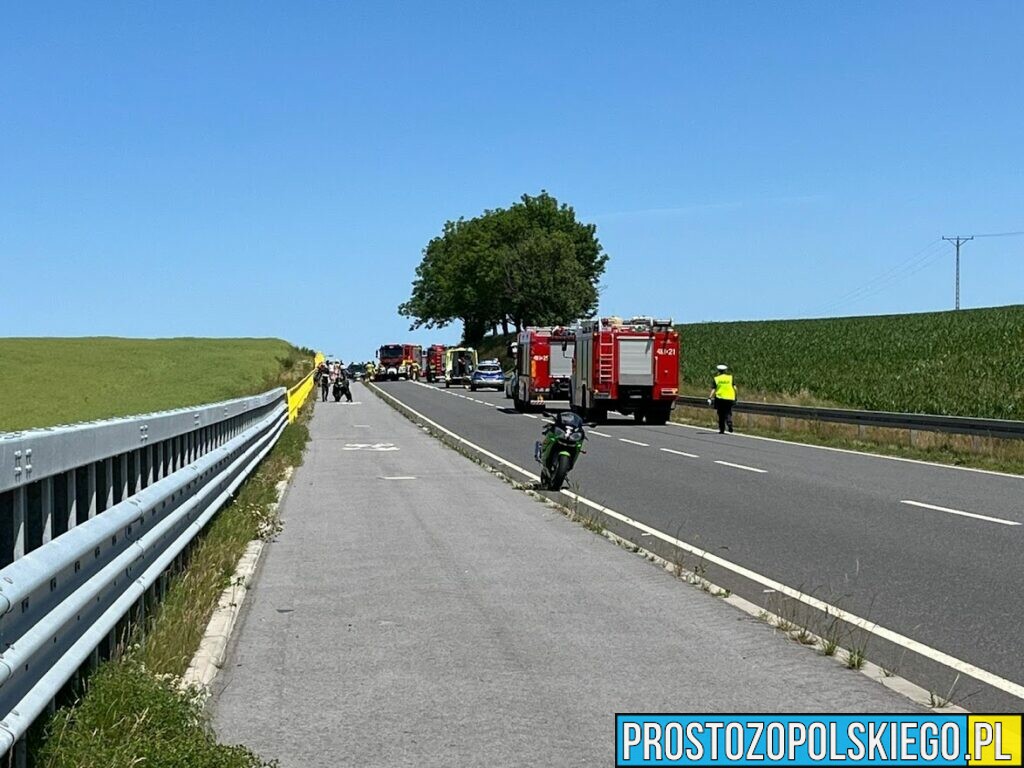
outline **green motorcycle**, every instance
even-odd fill
[[[586,438],[583,419],[578,415],[570,411],[560,411],[555,416],[553,422],[544,427],[544,439],[535,443],[535,460],[542,464],[541,479],[541,488],[556,491],[560,490],[568,474],[574,466],[580,454],[584,452],[583,443]]]

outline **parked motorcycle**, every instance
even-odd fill
[[[542,465],[541,478],[541,487],[548,490],[560,490],[568,474],[573,468],[580,454],[584,452],[583,443],[586,439],[583,420],[579,415],[570,411],[560,411],[555,416],[553,422],[544,427],[544,439],[535,443],[535,459]]]

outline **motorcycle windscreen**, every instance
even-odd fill
[[[653,385],[653,353],[654,339],[650,337],[640,337],[636,338],[618,338],[619,366],[619,385]]]

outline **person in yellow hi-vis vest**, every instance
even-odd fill
[[[708,400],[709,404],[713,403],[718,415],[719,434],[724,434],[727,427],[731,434],[733,430],[732,412],[736,399],[736,389],[732,375],[727,365],[721,364],[716,367],[717,372],[713,379],[714,385]]]

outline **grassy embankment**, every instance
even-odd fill
[[[298,349],[280,339],[209,339],[187,338],[149,340],[101,337],[93,338],[0,338],[0,431],[10,431],[148,412],[223,400],[264,391],[284,381],[289,383],[307,372],[311,351]]]
[[[186,568],[172,577],[164,600],[151,615],[143,633],[138,626],[119,657],[103,664],[88,680],[78,698],[35,729],[29,744],[34,764],[42,768],[131,767],[256,768],[267,764],[246,748],[217,744],[204,714],[202,697],[194,690],[183,690],[178,682],[199,643],[220,592],[229,585],[238,560],[250,540],[276,532],[276,486],[288,466],[299,465],[307,438],[308,407],[295,424],[289,425],[271,453],[193,545]],[[68,402],[48,405],[37,390],[3,394],[6,404],[31,395],[37,399],[31,420],[19,413],[15,422],[4,408],[4,427],[33,426],[196,404],[243,395],[294,382],[310,369],[311,353],[278,340],[0,340],[5,355],[4,382],[37,380],[57,350],[86,367],[77,385],[93,388]],[[155,376],[161,381],[152,387],[140,386]],[[135,386],[125,387],[121,378],[130,377]],[[118,398],[112,405],[99,402]]]

